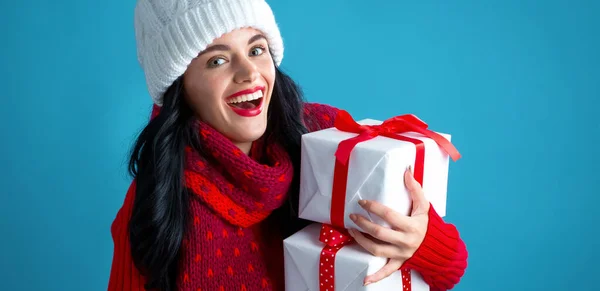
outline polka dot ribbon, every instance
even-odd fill
[[[339,229],[327,224],[322,224],[319,239],[319,241],[325,244],[320,254],[319,271],[319,279],[320,291],[335,291],[335,258],[337,253],[342,247],[351,243],[354,241],[347,231],[346,229]],[[401,271],[403,286],[403,291],[411,291],[411,276],[410,269],[404,267]]]
[[[406,268],[404,268],[399,271],[401,271],[403,286],[402,290],[405,291],[411,291],[412,287],[411,286],[411,273],[410,269]]]
[[[321,252],[320,258],[319,277],[320,291],[335,291],[335,258],[336,254],[343,246],[352,242],[352,238],[345,229],[339,229],[335,228],[331,225],[326,224],[322,224],[319,240],[325,244]]]

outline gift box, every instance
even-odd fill
[[[350,213],[360,214],[377,224],[390,227],[384,220],[365,211],[357,202],[362,199],[377,201],[404,215],[410,215],[411,199],[404,182],[404,173],[408,166],[412,166],[414,176],[422,185],[425,196],[432,204],[440,216],[446,216],[446,205],[449,158],[458,159],[459,154],[450,142],[451,135],[428,130],[426,124],[413,115],[405,115],[382,121],[367,118],[356,123],[347,112],[341,110],[336,119],[335,127],[304,134],[301,140],[301,163],[299,205],[299,217],[307,220],[329,224],[344,228],[361,229],[348,218]]]
[[[355,242],[349,242],[341,248],[332,256],[326,251],[327,245],[319,239],[322,235],[322,225],[318,223],[313,223],[284,240],[285,291],[317,291],[368,290],[372,291],[381,290],[421,291],[430,290],[428,284],[424,282],[420,274],[413,270],[398,271],[377,282],[363,286],[364,278],[380,270],[386,263],[388,259],[374,256]]]

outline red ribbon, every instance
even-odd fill
[[[417,154],[415,162],[414,173],[415,178],[422,186],[424,157],[424,145],[421,140],[399,135],[399,134],[409,132],[415,132],[420,133],[432,139],[455,161],[460,158],[460,154],[450,141],[439,134],[427,129],[428,125],[412,114],[398,116],[385,120],[381,125],[360,125],[353,119],[349,113],[339,109],[334,125],[338,130],[346,132],[359,133],[355,137],[344,140],[339,144],[335,154],[336,158],[335,162],[330,217],[331,224],[341,228],[345,228],[344,220],[346,188],[348,172],[348,162],[352,151],[357,144],[374,138],[378,136],[383,136],[399,140],[411,142],[415,144],[417,148]]]
[[[319,275],[320,291],[335,291],[335,260],[336,254],[343,246],[352,242],[352,238],[345,229],[340,230],[326,224],[322,224],[321,232],[319,238],[320,241],[325,244],[321,252],[320,258]]]
[[[339,131],[358,133],[358,136],[342,141],[339,145],[335,155],[339,161],[346,165],[349,159],[351,152],[356,144],[376,137],[380,135],[396,139],[398,134],[413,131],[424,135],[434,140],[445,152],[449,154],[454,161],[459,159],[460,155],[456,148],[446,139],[442,136],[432,131],[427,129],[428,125],[424,122],[412,114],[408,114],[394,117],[386,120],[381,125],[360,125],[353,119],[349,113],[343,110],[339,110],[335,121],[334,125]]]
[[[325,244],[320,254],[319,277],[320,291],[335,291],[335,260],[337,252],[344,246],[353,243],[354,239],[349,234],[346,229],[339,229],[327,224],[322,224],[319,240],[320,241]],[[411,291],[410,273],[410,269],[406,268],[401,270],[403,285],[403,291]]]

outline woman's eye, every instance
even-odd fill
[[[261,47],[256,47],[251,50],[251,55],[256,56],[260,55],[264,53],[264,49]]]
[[[226,62],[225,61],[224,59],[219,57],[220,58],[215,58],[210,61],[209,62],[209,66],[212,67],[216,67],[221,65]]]

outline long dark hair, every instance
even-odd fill
[[[183,182],[185,146],[189,146],[202,153],[202,146],[199,142],[198,135],[193,126],[194,114],[184,99],[183,81],[180,76],[170,87],[163,96],[163,104],[159,113],[141,132],[132,149],[129,165],[129,172],[136,181],[136,193],[129,228],[132,258],[137,267],[147,280],[146,290],[174,291],[181,245],[187,225],[189,197]],[[289,223],[283,223],[283,232],[286,237],[307,223],[297,219],[300,163],[300,147],[301,135],[307,132],[302,119],[303,95],[298,85],[277,67],[276,74],[268,115],[266,138],[282,144],[290,155],[296,174],[291,185],[287,204],[276,211],[276,215],[283,215]]]

